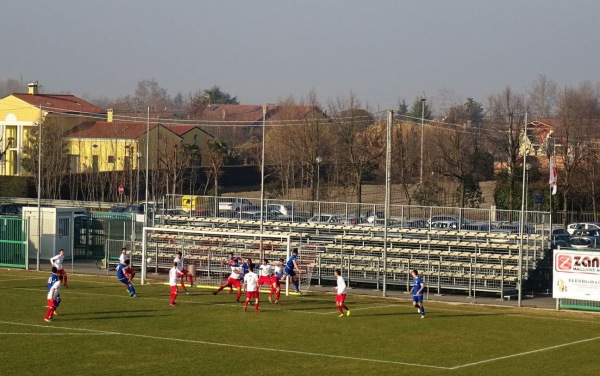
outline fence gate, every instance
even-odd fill
[[[27,225],[27,219],[8,217],[10,218],[0,218],[0,266],[4,267],[25,268],[27,267],[27,250],[28,246]]]

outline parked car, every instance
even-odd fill
[[[246,207],[253,206],[252,202],[247,199],[236,198],[230,197],[218,197],[218,204],[219,210],[234,211],[241,211]]]
[[[316,215],[307,220],[310,223],[331,224],[339,224],[343,222],[341,217],[337,215],[331,214],[322,214],[320,215]]]
[[[294,215],[283,215],[276,218],[276,221],[284,222],[303,223],[308,221],[308,217],[303,215],[296,214]]]
[[[403,221],[402,226],[402,227],[407,228],[427,228],[429,227],[428,222],[426,219],[411,219]]]
[[[577,237],[599,237],[600,239],[600,230],[598,229],[577,229],[573,232],[572,236]]]
[[[121,213],[125,212],[125,211],[127,207],[125,206],[118,205],[110,208],[109,212],[112,213]]]
[[[600,247],[600,238],[594,237],[580,236],[575,237],[571,237],[570,242],[570,247],[577,249],[591,249]]]
[[[566,248],[571,247],[571,240],[570,236],[566,235],[555,235],[557,236],[553,236],[553,238],[551,242],[551,249],[557,249],[558,247],[562,248]]]
[[[494,226],[489,224],[490,223],[479,223],[471,222],[471,223],[463,225],[462,229],[466,231],[485,232],[489,232],[496,228]]]
[[[503,222],[497,226],[491,231],[496,232],[515,234],[519,234],[520,232],[519,227],[519,223],[511,222]],[[523,229],[523,234],[535,234],[535,227],[530,224],[524,224]]]
[[[432,229],[443,230],[456,230],[460,228],[459,222],[458,221],[448,220],[444,220],[442,221],[435,221],[430,223],[430,225]]]
[[[452,221],[452,222],[461,223],[462,225],[469,224],[472,222],[464,217],[460,218],[459,216],[451,215],[434,215],[429,219],[429,223],[431,224],[435,222]]]
[[[291,206],[283,204],[274,203],[270,203],[265,206],[270,210],[279,212],[282,215],[292,215],[293,210]]]
[[[574,230],[585,229],[595,229],[600,230],[600,223],[588,222],[581,222],[577,223],[572,223],[567,226],[567,231],[571,236],[576,231]]]
[[[241,217],[244,218],[260,220],[260,216],[261,210],[260,206],[246,206],[241,211]],[[267,206],[263,212],[263,220],[275,220],[281,216],[281,212]]]

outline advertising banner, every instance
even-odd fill
[[[600,301],[600,251],[571,250],[555,250],[553,261],[553,298],[570,299]]]

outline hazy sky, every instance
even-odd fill
[[[395,108],[399,98],[406,98],[409,104],[424,91],[429,99],[441,101],[441,91],[453,92],[458,101],[471,96],[480,102],[507,86],[525,93],[538,74],[544,74],[560,86],[577,85],[586,79],[597,83],[600,70],[600,0],[411,0],[249,0],[245,1],[155,0],[35,0],[6,0],[0,12],[0,79],[21,78],[26,82],[38,80],[45,91],[114,98],[134,93],[138,81],[153,78],[173,96],[179,91],[184,94],[217,85],[246,104],[272,103],[291,95],[299,99],[314,89],[322,103],[352,92],[375,109]]]

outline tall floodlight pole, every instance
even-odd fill
[[[383,281],[382,296],[385,297],[387,289],[387,259],[388,237],[388,229],[390,213],[391,189],[391,149],[392,145],[391,140],[393,116],[393,110],[388,110],[387,118],[386,137],[386,172],[385,195],[384,231],[384,240],[382,258],[383,256]]]
[[[424,112],[426,99],[424,95],[421,98],[422,109],[421,124],[421,136],[420,163],[420,184],[424,183],[423,182],[423,172],[424,140]]]
[[[40,104],[40,117],[38,125],[38,188],[38,196],[37,200],[38,210],[38,241],[36,266],[36,270],[39,271],[40,269],[40,262],[41,238],[42,230],[41,226],[42,222],[41,217],[41,181],[42,177],[41,173],[42,153],[42,144],[41,140],[42,136],[42,120],[43,116],[42,107]]]
[[[260,208],[261,206],[260,215],[260,235],[261,233],[260,242],[260,249],[261,259],[264,259],[263,240],[262,236],[264,229],[264,213],[266,210],[264,202],[264,191],[265,169],[265,136],[266,120],[266,116],[267,106],[263,104],[262,108],[263,112],[262,117],[262,130],[261,165],[261,185]]]
[[[149,185],[149,147],[150,137],[149,133],[150,127],[150,116],[149,105],[147,108],[147,112],[146,147],[146,164],[145,195],[145,199],[144,222],[144,228],[148,223],[148,207]]]
[[[523,270],[522,272],[523,264],[523,236],[525,221],[525,197],[526,167],[526,163],[528,150],[528,145],[525,145],[527,148],[522,148],[523,152],[522,179],[522,197],[521,202],[520,225],[519,257],[518,258],[518,274],[517,278],[518,284],[518,307],[522,307],[522,282]],[[525,119],[524,134],[523,143],[528,142],[527,131],[527,111],[525,114]]]

